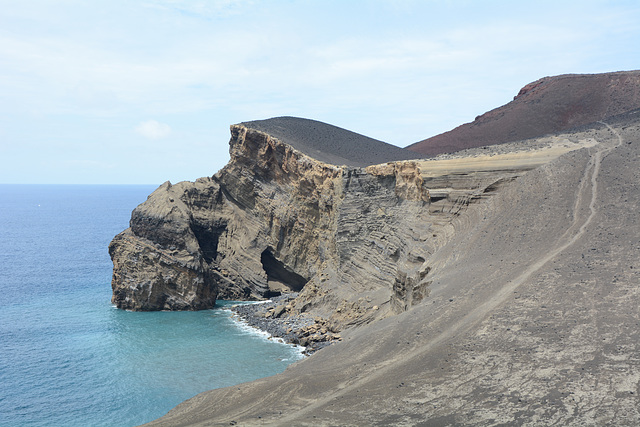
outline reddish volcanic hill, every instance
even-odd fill
[[[635,109],[640,108],[640,71],[635,71],[578,75],[574,74],[543,78],[523,87],[512,102],[477,117],[473,122],[462,125],[452,130],[405,147],[428,156],[457,151],[464,149],[521,140],[558,132],[591,123]]]

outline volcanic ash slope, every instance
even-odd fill
[[[545,77],[524,86],[511,102],[479,116],[472,122],[411,145],[407,148],[429,156],[441,153],[453,152],[466,148],[497,144],[568,131],[573,128],[586,125],[640,108],[640,70],[597,74],[574,74]]]
[[[632,113],[578,132],[526,142],[527,146],[584,145],[515,178],[505,177],[500,186],[484,187],[483,196],[470,192],[468,207],[461,208],[459,173],[431,175],[423,169],[424,185],[439,184],[442,199],[430,202],[431,216],[458,213],[442,220],[442,237],[424,262],[428,270],[429,294],[399,314],[343,331],[343,340],[288,368],[280,375],[237,386],[206,392],[185,402],[151,425],[441,425],[471,424],[476,425],[638,425],[640,421],[640,260],[640,114]],[[470,180],[483,181],[487,163],[482,171],[466,171]],[[480,157],[480,153],[469,153],[469,159]]]

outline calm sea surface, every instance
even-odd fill
[[[235,384],[278,373],[302,356],[294,347],[270,341],[263,336],[234,322],[224,307],[200,312],[177,312],[136,313],[115,309],[110,303],[111,262],[106,249],[111,238],[128,226],[131,210],[156,188],[148,186],[72,186],[0,185],[0,426],[134,426],[157,418],[182,401],[206,390]]]

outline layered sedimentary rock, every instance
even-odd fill
[[[588,124],[640,108],[640,70],[595,74],[574,74],[545,77],[524,86],[514,98],[512,102],[478,116],[473,122],[464,124],[452,130],[412,144],[407,148],[428,156],[453,152],[463,149],[503,143],[538,137],[567,130]]]
[[[109,248],[114,265],[113,281],[113,302],[120,308],[135,310],[195,310],[213,307],[216,299],[261,299],[287,292],[300,292],[300,296],[290,308],[291,313],[314,312],[342,324],[385,315],[390,311],[402,309],[426,293],[424,260],[431,249],[429,242],[431,234],[428,213],[429,196],[418,167],[414,161],[400,161],[363,168],[325,163],[262,131],[251,128],[251,123],[231,126],[230,163],[216,175],[193,182],[165,183],[133,211],[129,228],[114,238]]]
[[[259,300],[287,293],[298,293],[297,297],[278,310],[278,317],[310,317],[335,332],[405,311],[428,296],[431,283],[429,257],[453,235],[453,222],[470,204],[484,199],[522,173],[561,154],[587,145],[557,139],[528,144],[525,152],[507,148],[507,154],[476,152],[425,161],[401,159],[408,154],[400,149],[323,124],[302,119],[280,118],[231,126],[230,161],[218,174],[192,182],[164,183],[133,211],[129,228],[114,238],[109,249],[114,264],[112,301],[120,308],[134,310],[199,310],[213,307],[217,298],[237,300]],[[338,159],[352,166],[326,163],[302,152],[313,153],[320,147],[323,151],[315,157]],[[375,162],[380,154],[401,160],[361,167],[352,165]],[[370,151],[352,148],[360,143],[371,147]],[[318,133],[300,132],[310,126]],[[278,134],[286,143],[270,134]]]

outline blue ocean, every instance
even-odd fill
[[[197,312],[163,312],[141,313],[118,310],[110,304],[111,262],[106,249],[111,238],[128,226],[131,210],[156,188],[150,186],[0,185],[0,426],[134,426],[160,417],[177,404],[205,390],[232,385],[281,372],[291,363],[301,358],[298,348],[273,341],[235,321],[223,303],[216,309]]]

